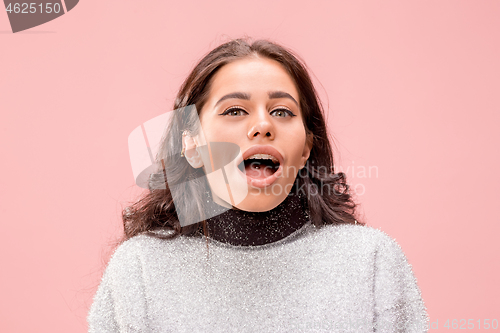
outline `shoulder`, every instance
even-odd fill
[[[184,257],[188,256],[194,252],[203,250],[203,246],[199,246],[200,240],[194,237],[188,237],[180,236],[170,239],[162,239],[143,234],[139,234],[127,240],[118,246],[115,250],[109,261],[107,270],[111,273],[121,273],[138,269],[147,270],[149,265],[161,262],[168,262],[173,265],[177,262],[182,262]]]
[[[159,247],[162,240],[142,234],[140,234],[129,239],[120,244],[114,251],[109,260],[106,271],[106,274],[118,274],[127,271],[134,270],[140,268],[141,264],[145,257],[155,253],[157,248]],[[169,240],[163,242],[167,243]]]
[[[154,244],[154,242],[151,238],[144,235],[137,235],[125,241],[118,246],[115,250],[110,259],[110,262],[127,261],[135,257],[141,256],[148,248]]]
[[[378,257],[389,258],[393,257],[399,260],[404,256],[403,252],[399,244],[393,238],[383,231],[369,226],[346,224],[340,225],[325,225],[319,228],[314,227],[314,231],[304,240],[311,247],[323,252],[338,255],[372,257],[375,259]]]
[[[342,224],[338,225],[325,225],[320,228],[317,228],[313,234],[316,241],[327,243],[335,242],[337,244],[347,244],[351,246],[362,246],[371,248],[375,248],[391,246],[399,247],[396,241],[383,231],[369,226],[348,224]]]
[[[152,253],[164,250],[166,248],[169,250],[174,250],[179,245],[180,236],[172,239],[162,239],[144,234],[139,234],[125,241],[118,246],[115,250],[111,258],[111,259],[115,261],[132,259],[130,258],[135,257],[141,257],[145,255],[149,255]]]

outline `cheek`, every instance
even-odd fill
[[[207,141],[221,141],[220,138],[220,134],[221,132],[219,128],[217,128],[217,123],[215,123],[211,120],[201,117],[200,121],[205,137]]]
[[[293,146],[293,150],[298,154],[298,159],[301,156],[305,145],[306,136],[306,132],[305,129],[302,124],[295,129],[293,137],[293,141],[291,142],[291,146]]]
[[[298,165],[302,163],[301,160],[303,154],[305,143],[305,134],[301,135],[298,135],[294,137],[294,139],[293,144],[289,144],[289,153],[291,165]]]
[[[213,121],[211,122],[206,122],[205,126],[202,125],[205,132],[206,138],[210,141],[224,142],[228,142],[237,143],[246,138],[246,130],[243,124],[225,124],[222,122]]]

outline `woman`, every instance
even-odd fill
[[[89,332],[306,332],[321,331],[356,332],[424,332],[427,326],[427,315],[413,273],[399,245],[384,233],[358,222],[355,216],[355,206],[343,173],[334,173],[332,152],[319,99],[303,63],[289,50],[265,40],[251,41],[237,39],[217,47],[199,62],[181,87],[174,106],[175,112],[168,127],[157,158],[157,173],[151,174],[148,194],[123,213],[125,236],[110,260],[88,316]]]

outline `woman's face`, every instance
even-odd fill
[[[254,57],[238,60],[224,66],[214,75],[208,99],[200,113],[200,120],[205,142],[225,142],[237,144],[241,151],[239,157],[225,168],[228,186],[221,176],[208,177],[212,191],[217,197],[241,210],[258,212],[271,210],[281,203],[290,192],[298,172],[305,164],[311,151],[312,136],[306,141],[306,133],[299,104],[299,93],[291,77],[279,63],[271,59]],[[210,154],[202,153],[204,166],[208,165],[216,154],[212,151]],[[227,192],[233,192],[229,198]]]

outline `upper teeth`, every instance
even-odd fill
[[[273,163],[279,163],[278,159],[271,155],[267,154],[255,154],[250,156],[246,159],[268,159],[272,160]]]

